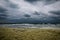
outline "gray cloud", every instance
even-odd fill
[[[48,0],[0,0],[0,6],[1,8],[0,8],[0,19],[2,19],[3,20],[4,19],[5,20],[6,19],[10,23],[10,22],[14,22],[15,23],[15,22],[23,22],[23,23],[26,22],[26,23],[56,23],[57,22],[58,23],[60,19],[60,18],[59,18],[60,16],[59,15],[60,15],[59,9],[60,10],[60,1],[59,0],[50,0],[48,1]],[[4,16],[5,17],[5,19],[2,16]],[[58,11],[55,11],[55,10],[58,10]],[[25,21],[26,19],[27,21]],[[57,15],[57,16],[54,16]],[[32,3],[31,2],[32,2]],[[47,4],[48,4],[48,5]],[[7,19],[6,19],[7,18]]]
[[[10,7],[13,8],[18,8],[18,5],[16,4],[10,3]]]

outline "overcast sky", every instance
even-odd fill
[[[60,23],[60,0],[0,0],[0,23],[58,23],[56,24]]]

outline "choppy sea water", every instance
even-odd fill
[[[60,24],[0,24],[0,27],[4,27],[15,28],[60,28]]]

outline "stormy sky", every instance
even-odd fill
[[[60,0],[0,0],[0,23],[51,23],[56,24],[54,23],[59,24],[60,24]]]

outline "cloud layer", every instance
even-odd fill
[[[0,23],[56,23],[60,23],[60,1],[58,0],[0,0]],[[8,22],[6,22],[6,21],[7,21]]]

